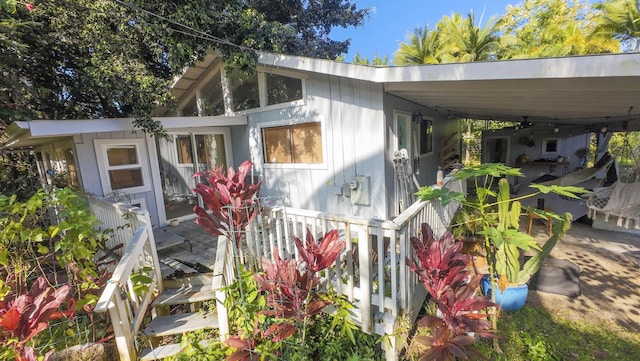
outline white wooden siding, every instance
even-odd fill
[[[145,139],[143,153],[147,158],[147,164],[151,177],[150,182],[151,190],[146,192],[126,194],[123,197],[122,201],[130,200],[143,199],[150,214],[152,223],[159,226],[158,205],[158,200],[156,194],[156,189],[162,190],[157,169],[157,160],[155,143],[151,144],[148,142],[154,142],[153,138],[148,137],[142,132],[118,131],[116,132],[90,133],[81,134],[74,138],[78,161],[78,167],[81,169],[80,174],[85,192],[99,196],[104,197],[102,185],[98,167],[97,159],[93,139],[134,139],[141,138]]]
[[[251,159],[256,165],[256,173],[265,178],[261,194],[276,196],[288,196],[288,206],[370,218],[387,218],[387,201],[384,177],[384,145],[385,139],[382,106],[383,85],[348,79],[313,74],[306,80],[307,94],[304,105],[283,109],[257,113],[249,115],[249,146]],[[310,121],[322,119],[324,123],[323,136],[326,140],[324,165],[318,166],[270,168],[262,166],[263,156],[261,135],[259,131],[259,124],[280,122],[284,125]],[[342,189],[355,175],[370,177],[370,189],[371,199],[369,205],[352,205],[351,199],[342,195]]]

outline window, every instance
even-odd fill
[[[265,75],[267,90],[267,105],[270,105],[289,102],[302,99],[302,80],[290,77],[274,74],[266,73]]]
[[[308,164],[316,164],[323,163],[323,154],[321,122],[311,122],[298,124],[265,128],[262,129],[264,149],[265,163],[285,163]]]
[[[225,114],[221,81],[221,76],[220,71],[217,71],[209,81],[207,81],[200,91],[203,105],[204,116],[213,116]]]
[[[185,116],[198,116],[197,102],[196,99],[195,95],[194,95],[185,106],[182,110],[182,115]]]
[[[258,78],[257,73],[247,74],[237,70],[232,70],[228,75],[230,82],[231,91],[233,96],[233,107],[234,111],[241,111],[254,108],[259,108],[260,106],[258,86]]]
[[[187,135],[178,135],[175,139],[176,148],[178,157],[178,164],[193,164],[192,153],[191,136]]]
[[[554,154],[559,152],[559,139],[557,138],[546,138],[548,139],[543,139],[542,152],[545,153],[554,153]]]
[[[105,195],[114,191],[133,192],[140,192],[150,190],[148,179],[148,169],[144,150],[143,152],[144,139],[135,139],[118,141],[107,139],[96,139],[94,142],[102,183],[102,187]]]
[[[419,125],[420,133],[420,154],[425,154],[433,152],[433,119],[428,119],[422,118]]]

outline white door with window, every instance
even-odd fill
[[[221,130],[209,132],[187,132],[169,133],[169,139],[158,138],[159,165],[163,191],[163,196],[166,220],[177,219],[193,216],[193,206],[203,204],[194,190],[197,182],[207,181],[201,177],[193,178],[196,173],[222,167],[225,173],[231,163],[228,138],[230,132]]]

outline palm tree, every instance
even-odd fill
[[[396,65],[437,64],[441,62],[440,33],[436,30],[430,30],[428,24],[423,27],[417,27],[411,35],[408,43],[404,42],[400,44],[400,48],[395,52],[393,62]]]
[[[486,22],[484,27],[476,26],[474,13],[470,12],[465,19],[458,14],[454,14],[451,18],[445,16],[441,21],[443,28],[447,35],[447,43],[449,48],[449,52],[456,58],[458,62],[470,62],[482,60],[489,60],[493,57],[499,41],[499,37],[497,33],[497,18],[493,17]]]
[[[602,12],[602,16],[599,17],[597,29],[595,33],[599,36],[604,37],[612,37],[620,41],[622,44],[624,52],[640,52],[640,0],[609,0],[594,5],[594,7]]]

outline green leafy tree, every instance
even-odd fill
[[[337,0],[308,2],[299,0],[277,1],[206,0],[160,1],[141,1],[37,0],[31,5],[3,2],[0,7],[0,44],[4,50],[0,54],[0,117],[6,123],[37,118],[52,119],[134,117],[139,128],[154,133],[162,133],[161,124],[151,119],[152,112],[160,106],[172,107],[172,100],[169,92],[172,78],[210,49],[217,50],[237,67],[247,69],[255,64],[255,49],[333,59],[348,49],[349,41],[335,41],[329,37],[332,28],[362,25],[367,15],[367,10],[361,10],[349,1]]]
[[[624,52],[640,52],[640,0],[607,0],[600,3],[595,4],[594,7],[601,11],[601,15],[597,17],[597,26],[595,33],[597,37],[607,39],[613,38],[620,41]]]
[[[501,45],[497,56],[501,59],[524,58],[535,58],[617,52],[620,44],[612,38],[592,37],[596,25],[595,18],[597,14],[587,3],[576,0],[567,1],[561,0],[526,0],[515,6],[508,6],[506,13],[498,23],[499,31],[503,34],[500,40]]]
[[[353,64],[383,66],[389,65],[389,58],[386,54],[383,58],[376,52],[373,58],[370,61],[369,57],[365,57],[356,52],[352,61]]]

